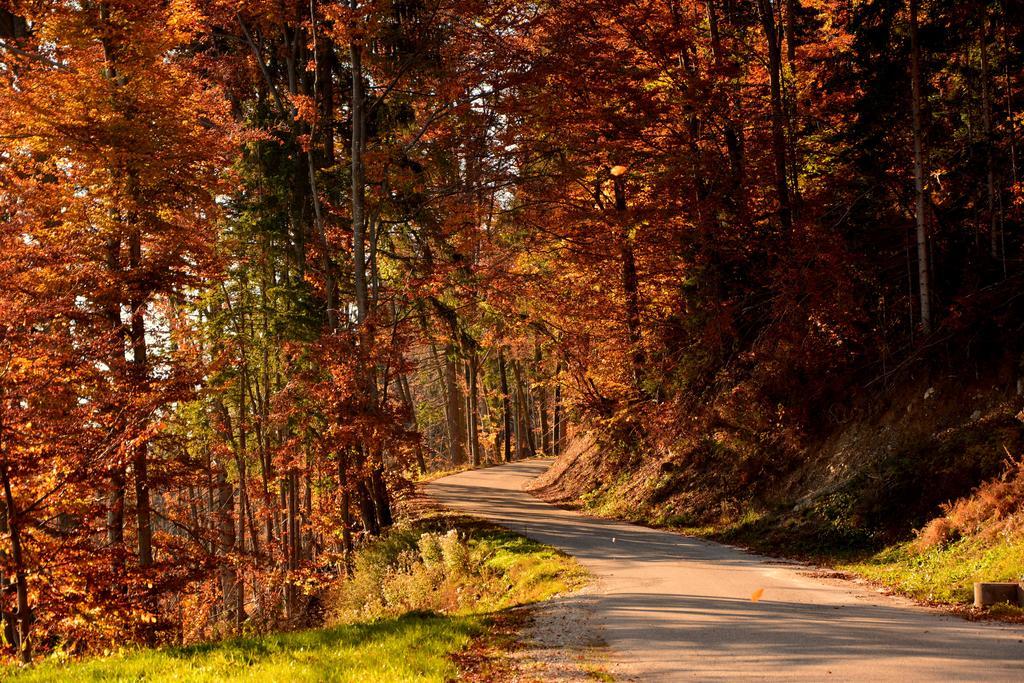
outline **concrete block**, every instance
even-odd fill
[[[1019,584],[1010,582],[1005,583],[989,582],[974,583],[974,607],[987,607],[999,603],[1008,603],[1021,606],[1024,590]]]

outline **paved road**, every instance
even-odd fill
[[[524,484],[544,471],[551,462],[537,460],[456,474],[430,483],[426,492],[445,505],[492,521],[572,554],[594,574],[597,583],[584,599],[595,635],[609,646],[610,670],[617,678],[637,681],[732,679],[898,681],[1024,681],[1024,629],[989,623],[971,623],[863,589],[851,583],[815,578],[810,570],[720,545],[671,533],[589,517],[551,506],[522,491]],[[755,603],[750,597],[761,588],[764,595]],[[579,607],[570,595],[565,606]]]

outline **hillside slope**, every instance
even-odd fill
[[[674,527],[747,545],[768,553],[804,557],[853,570],[922,600],[967,603],[973,580],[1018,580],[1024,572],[1024,521],[1020,454],[1023,434],[1017,385],[990,376],[967,384],[955,377],[916,382],[881,397],[869,410],[834,422],[834,427],[815,439],[808,438],[800,451],[786,454],[745,441],[740,434],[723,428],[689,450],[650,449],[642,455],[621,453],[596,430],[579,436],[546,474],[530,485],[535,494],[550,502],[581,507],[593,513],[654,525]]]

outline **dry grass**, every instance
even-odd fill
[[[919,552],[925,552],[934,548],[943,546],[962,538],[975,537],[982,542],[1004,542],[1020,537],[1024,531],[1024,460],[1015,459],[1007,453],[1006,467],[1002,475],[979,486],[970,495],[943,506],[943,515],[931,521],[918,533],[913,545]]]

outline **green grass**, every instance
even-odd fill
[[[493,571],[498,580],[504,583],[504,591],[498,585],[479,603],[494,611],[500,610],[519,605],[544,601],[557,594],[573,590],[583,585],[587,575],[584,569],[568,556],[550,547],[511,532],[499,529],[492,529],[484,536],[470,540],[470,546],[484,557],[483,564]]]
[[[446,514],[432,514],[397,527],[391,534],[364,549],[357,557],[355,579],[337,584],[325,598],[331,604],[338,625],[321,629],[239,638],[187,647],[129,650],[105,657],[69,662],[49,659],[27,668],[0,668],[0,679],[27,683],[38,681],[285,681],[450,681],[460,675],[454,657],[477,639],[488,637],[502,611],[538,602],[584,584],[586,571],[571,558],[547,546],[471,518]],[[459,538],[433,566],[426,563],[418,548],[424,534],[439,536],[456,528]],[[453,558],[464,561],[456,568],[440,564]]]
[[[450,681],[458,672],[449,654],[461,650],[487,627],[483,617],[410,614],[370,623],[351,624],[330,628],[231,640],[191,647],[156,650],[143,650],[69,664],[45,662],[25,670],[5,672],[5,680],[22,682],[65,681],[181,681],[198,682],[231,680],[238,681],[346,681],[359,682],[384,681]]]
[[[986,542],[973,536],[944,546],[918,552],[909,543],[892,546],[865,560],[839,564],[838,568],[857,574],[886,586],[895,591],[919,600],[935,603],[968,604],[973,601],[973,583],[983,581],[1019,581],[1024,575],[1024,540]]]

